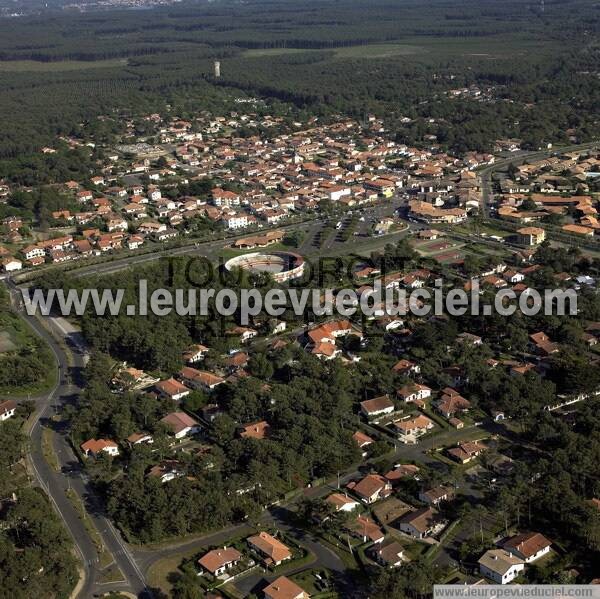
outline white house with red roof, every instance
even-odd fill
[[[105,453],[110,456],[114,457],[119,455],[119,451],[117,443],[111,440],[103,439],[91,439],[79,445],[85,457],[96,457],[103,453]]]
[[[187,436],[190,436],[200,432],[201,428],[200,424],[186,413],[182,412],[174,412],[163,417],[160,421],[168,427],[174,435],[176,439],[181,439]]]
[[[169,398],[173,400],[178,401],[191,393],[190,389],[180,382],[173,378],[171,378],[166,380],[156,383],[155,387],[161,396]]]

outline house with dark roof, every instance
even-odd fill
[[[441,532],[445,526],[445,522],[434,508],[429,507],[425,507],[406,514],[399,519],[399,524],[400,530],[417,539],[421,539]]]
[[[395,568],[400,566],[404,560],[404,548],[396,541],[391,539],[380,544],[374,545],[368,549],[368,555],[384,567]]]

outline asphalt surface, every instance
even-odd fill
[[[52,333],[36,318],[19,309],[20,315],[48,345],[55,356],[59,370],[58,383],[45,399],[38,400],[39,409],[30,432],[31,444],[30,453],[32,468],[38,483],[47,492],[73,538],[77,550],[80,555],[85,574],[85,582],[78,596],[84,598],[92,597],[96,592],[104,592],[110,588],[130,591],[141,597],[150,595],[146,590],[145,578],[119,533],[102,512],[82,468],[67,439],[65,430],[50,419],[70,403],[75,402],[82,391],[82,373],[86,360],[85,347],[77,334],[68,331],[54,319],[46,319]],[[98,576],[100,572],[98,552],[80,517],[79,513],[67,495],[69,489],[74,490],[86,507],[87,516],[99,532],[105,547],[111,554],[125,578],[125,582],[99,586]],[[54,429],[57,434],[53,435],[54,448],[60,467],[57,473],[46,461],[42,452],[42,430],[44,425]],[[9,282],[14,307],[23,307],[20,292]],[[57,338],[65,340],[67,349],[57,342]]]

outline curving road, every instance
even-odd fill
[[[13,305],[30,326],[48,345],[55,356],[59,371],[56,386],[46,397],[37,400],[40,405],[30,431],[31,444],[30,459],[36,479],[49,496],[71,535],[81,559],[86,579],[77,596],[88,599],[96,592],[106,592],[107,588],[131,591],[140,597],[152,595],[146,587],[145,577],[119,533],[102,513],[83,470],[67,439],[65,430],[60,430],[54,436],[54,449],[62,471],[57,472],[47,463],[42,452],[42,425],[50,423],[50,418],[68,404],[75,401],[82,390],[82,373],[86,360],[85,348],[77,334],[68,330],[56,319],[46,319],[49,328],[45,327],[36,317],[30,316],[23,310],[21,294],[12,281],[7,281]],[[101,586],[98,577],[100,569],[98,552],[77,510],[67,494],[69,490],[74,491],[84,503],[87,515],[100,534],[105,547],[112,555],[125,578],[124,582]],[[65,344],[58,343],[57,339],[63,339]]]

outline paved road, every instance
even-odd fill
[[[133,592],[141,597],[151,596],[147,590],[144,576],[118,532],[102,513],[87,479],[66,437],[66,431],[59,428],[54,437],[54,447],[61,469],[58,473],[46,462],[42,452],[42,429],[44,425],[52,425],[51,417],[77,398],[82,391],[82,371],[85,365],[86,357],[82,342],[76,333],[68,330],[60,320],[47,319],[51,332],[34,317],[28,316],[24,310],[19,310],[21,315],[38,335],[48,344],[56,358],[59,370],[58,383],[42,404],[31,428],[31,461],[34,473],[41,487],[46,490],[72,536],[82,561],[85,572],[85,583],[78,596],[88,599],[98,588],[98,576],[99,572],[98,553],[93,542],[72,502],[67,495],[67,489],[73,489],[85,504],[88,516],[99,531],[105,546],[113,556],[117,565],[126,578],[126,582],[110,587]],[[20,293],[12,283],[8,281],[14,306],[18,308],[22,305]],[[57,342],[57,338],[66,340],[66,349]]]

